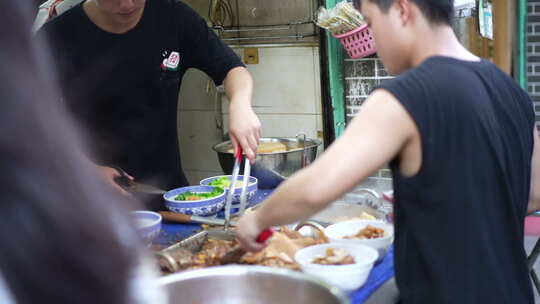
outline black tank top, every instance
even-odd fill
[[[533,142],[534,114],[530,98],[511,78],[487,61],[471,62],[444,57],[431,57],[419,66],[380,86],[394,95],[413,119],[420,133],[422,145],[422,165],[419,173],[412,177],[404,177],[399,170],[399,158],[391,162],[396,202],[394,208],[396,230],[395,243],[395,261],[396,277],[403,303],[456,304],[534,303],[523,243],[524,223],[529,195]]]

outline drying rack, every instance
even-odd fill
[[[236,41],[241,42],[246,41],[291,40],[301,41],[307,38],[318,36],[315,28],[315,24],[313,20],[309,20],[307,21],[298,21],[285,24],[277,24],[257,26],[240,26],[236,27],[213,26],[212,28],[218,32],[223,41]],[[314,26],[313,33],[301,33],[299,27],[303,26],[311,24]],[[249,35],[246,37],[231,37],[228,35],[237,34],[247,34],[250,33],[256,33],[256,35]],[[270,35],[261,35],[261,33],[270,33],[273,32],[287,32],[286,34]]]

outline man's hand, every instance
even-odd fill
[[[118,170],[114,168],[103,166],[96,165],[96,167],[99,173],[105,181],[107,184],[111,185],[114,189],[118,190],[121,194],[126,196],[130,196],[131,194],[122,188],[116,181],[116,179],[122,176]],[[134,178],[126,173],[126,175],[129,179],[133,180]]]
[[[256,252],[262,250],[267,244],[259,243],[257,242],[257,238],[264,229],[265,228],[260,227],[257,218],[257,212],[253,212],[244,215],[240,220],[238,225],[237,234],[237,239],[239,243],[242,248],[248,251]]]
[[[229,134],[235,151],[236,152],[240,145],[248,159],[253,163],[255,160],[257,149],[261,135],[261,124],[258,118],[251,108],[252,107],[241,107],[231,103],[230,130]]]
[[[235,152],[238,151],[239,146],[242,148],[245,154],[252,163],[255,161],[256,153],[261,135],[261,124],[258,118],[253,111],[251,105],[253,86],[253,81],[248,71],[243,67],[238,67],[231,70],[227,75],[224,82],[226,93],[230,102],[230,116],[229,133]]]

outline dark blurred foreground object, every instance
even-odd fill
[[[0,99],[2,103],[0,119],[0,213],[4,217],[0,223],[0,277],[5,281],[8,295],[17,303],[130,303],[128,280],[133,274],[133,270],[139,250],[136,235],[123,213],[121,199],[103,184],[85,157],[74,124],[61,106],[55,85],[55,76],[47,65],[48,60],[46,48],[37,41],[33,41],[31,36],[32,2],[22,1],[0,1],[0,9],[4,17],[0,19],[0,27],[10,30],[3,32],[0,56]],[[7,299],[0,299],[3,304]]]

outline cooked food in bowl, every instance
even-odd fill
[[[349,252],[343,249],[329,247],[327,248],[324,256],[318,256],[313,259],[312,263],[322,265],[344,265],[355,264],[356,262],[353,256],[351,256]]]
[[[336,223],[329,226],[324,229],[324,233],[331,243],[344,244],[363,244],[378,250],[380,259],[384,257],[393,240],[394,234],[394,229],[392,224],[381,221],[365,220],[355,220]],[[375,238],[367,238],[366,236],[371,237]],[[367,228],[370,226],[374,228]]]
[[[222,188],[216,187],[214,191],[208,192],[194,192],[188,191],[180,194],[175,197],[174,200],[179,201],[194,201],[203,200],[216,197],[222,194],[224,190]]]
[[[224,190],[213,186],[189,186],[185,187],[177,188],[164,193],[163,197],[166,208],[173,212],[191,215],[205,216],[214,214],[220,211],[225,205],[226,199]]]
[[[295,147],[288,146],[281,142],[264,142],[259,144],[257,148],[257,154],[268,153],[277,153],[291,151],[301,150],[304,148],[299,146]],[[229,154],[230,153],[234,153],[234,149],[232,147],[228,149]]]
[[[343,237],[343,238],[348,239],[371,239],[380,238],[385,236],[385,230],[380,228],[375,227],[371,225],[367,225],[366,227],[360,230],[357,234]]]
[[[378,256],[377,250],[364,245],[354,244],[339,244],[331,243],[329,244],[323,244],[306,247],[298,251],[295,256],[295,260],[300,266],[303,272],[313,275],[329,283],[337,286],[346,291],[351,291],[360,287],[365,283]],[[335,252],[337,249],[345,251],[345,256],[342,258],[337,258],[336,261],[324,261],[327,262],[338,262],[335,264],[330,263],[321,265],[314,263],[314,260],[322,256],[328,255],[328,249],[333,249],[335,255],[343,255],[343,253]],[[350,261],[343,261],[348,254],[354,259],[354,263],[339,264],[339,262],[348,262]]]

